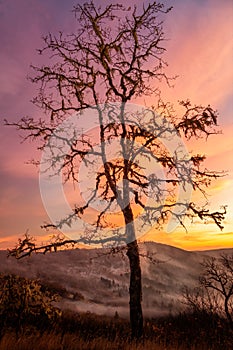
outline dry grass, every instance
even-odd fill
[[[205,344],[196,346],[190,344],[188,345],[183,345],[173,344],[172,346],[160,345],[151,340],[147,340],[143,342],[136,343],[136,342],[123,343],[119,340],[114,342],[101,337],[91,340],[87,341],[73,334],[66,334],[63,339],[55,334],[51,333],[45,333],[41,336],[31,335],[30,336],[24,335],[19,337],[16,337],[15,333],[9,333],[4,335],[0,342],[0,350],[48,350],[121,350],[190,350],[211,350],[214,348],[204,345]]]
[[[60,321],[45,328],[44,322],[38,322],[33,326],[26,321],[23,325],[20,331],[7,326],[0,337],[0,350],[108,350],[195,350],[223,350],[230,349],[233,333],[227,325],[226,321],[204,315],[197,315],[185,314],[174,317],[170,316],[162,319],[155,319],[145,320],[144,337],[141,341],[136,342],[130,340],[130,330],[128,322],[123,319],[100,316],[88,313],[84,314],[76,314],[69,311],[64,313]]]
[[[67,333],[62,337],[54,333],[45,333],[41,335],[22,335],[18,338],[15,333],[9,333],[4,335],[0,342],[0,350],[47,350],[117,350],[121,349],[128,350],[187,350],[187,346],[179,346],[174,344],[173,346],[169,347],[157,344],[151,340],[147,340],[143,342],[135,343],[137,342],[123,342],[119,339],[113,342],[102,337],[97,338],[92,340],[85,340],[76,335]],[[189,350],[205,350],[208,348],[192,347],[190,344]]]

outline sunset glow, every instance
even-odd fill
[[[165,36],[169,39],[165,43],[166,48],[165,59],[168,63],[167,75],[172,76],[178,75],[170,88],[163,82],[160,87],[164,101],[170,101],[180,111],[177,101],[189,99],[195,104],[210,105],[219,112],[219,135],[211,135],[208,139],[194,140],[186,143],[188,150],[194,154],[205,154],[207,158],[204,166],[210,170],[225,171],[224,176],[213,182],[207,190],[208,195],[207,200],[212,210],[217,210],[222,206],[227,206],[227,213],[222,232],[213,224],[205,224],[196,219],[193,223],[187,222],[187,233],[181,226],[171,233],[166,233],[166,226],[158,231],[153,228],[140,239],[159,242],[190,250],[201,250],[233,247],[233,139],[233,103],[232,92],[233,70],[232,66],[233,56],[232,34],[233,30],[233,1],[204,0],[176,1],[168,0],[164,3],[175,8],[166,17],[164,25]],[[37,87],[25,78],[31,74],[30,64],[45,64],[42,57],[37,55],[36,49],[42,46],[41,36],[49,32],[56,33],[60,30],[66,32],[75,31],[75,22],[71,12],[74,2],[70,0],[65,2],[52,0],[47,1],[33,0],[29,6],[27,0],[19,1],[9,0],[0,4],[1,21],[0,25],[1,35],[0,39],[1,47],[0,62],[2,70],[0,77],[0,96],[1,116],[0,133],[1,151],[0,155],[1,179],[0,250],[14,246],[18,239],[28,230],[31,235],[37,237],[38,242],[48,239],[50,234],[39,227],[49,220],[41,199],[38,178],[38,169],[31,164],[25,164],[31,159],[40,159],[41,154],[37,149],[37,143],[22,142],[17,130],[4,126],[3,119],[13,122],[27,115],[38,117],[43,113],[29,101],[38,93]],[[153,104],[155,100],[151,97],[137,100],[132,102],[149,105]],[[202,200],[200,194],[193,193],[193,200],[198,201]],[[100,0],[96,2],[104,4],[108,2]],[[137,1],[128,1],[133,4]],[[107,1],[114,3],[118,1]]]

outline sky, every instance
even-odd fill
[[[187,232],[180,228],[169,234],[164,230],[158,231],[152,229],[143,238],[190,250],[199,250],[216,248],[233,247],[233,155],[233,99],[232,92],[233,71],[232,66],[233,56],[232,43],[233,21],[233,3],[229,0],[186,0],[167,0],[166,5],[175,7],[165,18],[164,28],[167,39],[165,57],[168,64],[167,75],[178,75],[173,89],[162,85],[161,90],[165,99],[174,103],[188,98],[195,104],[209,104],[219,111],[219,122],[222,133],[203,140],[194,141],[186,146],[191,151],[207,155],[207,167],[216,170],[227,170],[227,175],[215,183],[208,191],[212,208],[218,209],[220,205],[227,205],[228,209],[223,232],[211,224],[205,225],[197,221],[189,227]],[[40,64],[45,63],[35,50],[42,47],[42,36],[49,32],[56,33],[60,30],[71,33],[76,26],[71,10],[77,2],[57,0],[0,0],[0,65],[1,69],[0,80],[0,186],[1,190],[0,205],[0,250],[11,246],[28,230],[32,236],[38,236],[37,240],[43,240],[49,235],[40,228],[41,224],[49,220],[41,199],[39,184],[38,169],[28,162],[31,158],[40,159],[41,154],[33,143],[23,143],[17,130],[4,126],[3,120],[17,121],[24,116],[41,116],[42,112],[29,101],[36,95],[36,88],[26,77],[31,74],[30,64]],[[137,1],[128,1],[127,4],[135,4]],[[110,2],[98,0],[98,4]]]

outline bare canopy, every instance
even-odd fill
[[[72,226],[76,220],[82,218],[98,196],[106,204],[92,221],[92,226],[76,239],[63,238],[42,246],[36,246],[28,236],[20,241],[16,248],[10,251],[11,255],[21,258],[34,252],[45,252],[55,250],[62,246],[71,245],[81,242],[115,246],[126,244],[130,267],[130,320],[133,337],[139,337],[142,333],[143,320],[141,302],[142,295],[140,262],[135,221],[139,211],[143,219],[143,224],[156,228],[164,224],[173,215],[179,224],[185,226],[184,217],[192,219],[197,217],[206,222],[213,221],[221,229],[226,210],[211,212],[206,205],[199,207],[188,198],[177,200],[178,187],[189,187],[205,196],[205,189],[211,182],[223,174],[208,170],[202,166],[205,156],[199,154],[186,157],[179,155],[178,149],[167,149],[162,141],[173,137],[180,138],[205,137],[217,133],[216,129],[218,113],[209,106],[193,105],[187,100],[180,102],[184,109],[183,115],[177,117],[169,104],[162,102],[157,84],[164,79],[169,85],[172,80],[165,73],[166,63],[163,59],[165,40],[162,23],[164,17],[172,8],[167,9],[160,3],[154,2],[136,7],[128,8],[119,4],[112,4],[102,8],[97,6],[92,2],[74,6],[74,13],[77,19],[77,30],[72,34],[66,35],[62,32],[57,36],[50,34],[44,38],[44,46],[38,53],[49,56],[46,64],[39,67],[33,66],[34,75],[31,79],[33,83],[39,84],[39,92],[33,102],[45,112],[43,119],[23,118],[18,122],[9,124],[26,132],[25,139],[40,140],[40,150],[50,150],[47,167],[62,171],[65,181],[78,181],[78,163],[83,162],[90,166],[87,156],[92,156],[103,164],[94,179],[95,185],[85,204],[75,203],[73,210],[68,216],[61,217],[59,221],[46,224],[46,228],[62,229],[66,224]],[[68,118],[75,114],[80,121],[84,111],[90,109],[97,116],[98,130],[93,139],[86,130],[80,130],[72,124],[68,125],[66,138],[59,127]],[[128,103],[142,96],[152,96],[157,103],[150,108],[143,107],[133,111]],[[124,232],[110,224],[109,211],[114,205],[118,206],[123,223]],[[165,176],[160,177],[152,173],[147,177],[142,167],[148,159],[154,160]],[[120,153],[118,158],[109,159],[108,146],[117,139]],[[101,234],[109,226],[112,233],[106,236]],[[153,200],[153,206],[147,203],[148,196]]]

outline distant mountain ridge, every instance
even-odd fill
[[[74,309],[78,311],[88,311],[97,313],[114,315],[116,310],[121,316],[128,316],[129,263],[126,256],[106,254],[107,250],[99,249],[74,249],[60,251],[56,253],[49,253],[45,255],[33,255],[18,261],[12,257],[7,258],[7,251],[0,251],[0,273],[13,273],[30,278],[39,278],[45,284],[58,291],[62,298],[61,307]],[[181,297],[184,286],[194,287],[197,283],[201,268],[200,264],[207,256],[219,256],[223,253],[232,253],[233,249],[225,249],[206,251],[187,251],[164,244],[152,242],[139,243],[141,257],[143,292],[143,306],[144,314],[149,316],[178,311],[182,308]],[[148,255],[156,262],[144,257]]]

